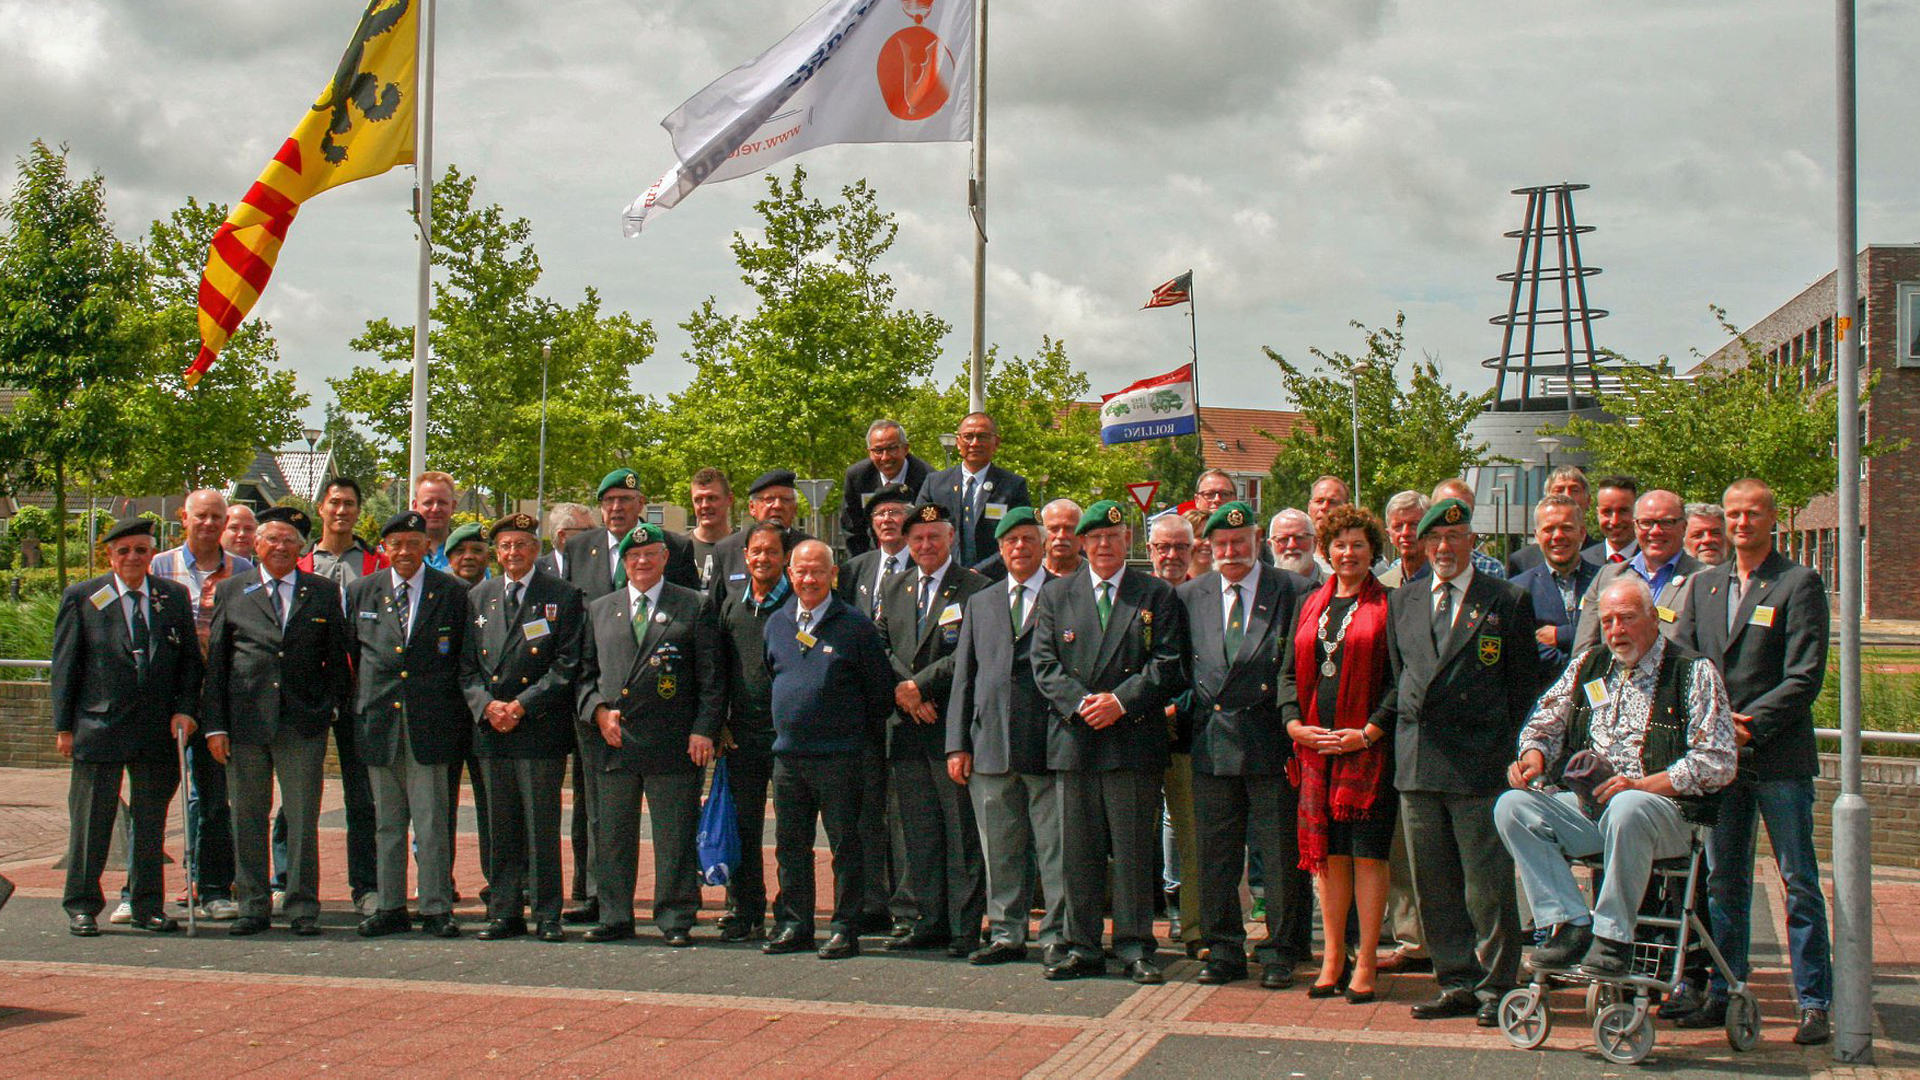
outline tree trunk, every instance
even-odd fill
[[[59,588],[63,593],[67,586],[66,497],[63,459],[55,458],[54,511],[55,520],[57,580]]]

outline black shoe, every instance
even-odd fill
[[[95,915],[76,913],[69,916],[69,931],[71,935],[79,937],[92,937],[99,936],[100,932]]]
[[[1044,967],[1050,968],[1063,962],[1070,956],[1070,951],[1066,945],[1057,942],[1042,946],[1041,952],[1041,962]]]
[[[1306,996],[1311,999],[1326,999],[1340,996],[1343,992],[1343,988],[1340,983],[1330,984],[1321,984],[1316,982],[1307,987]]]
[[[663,932],[663,940],[667,946],[675,948],[685,948],[693,945],[693,940],[689,931],[685,929],[678,929]]]
[[[1210,960],[1195,977],[1196,982],[1205,985],[1221,985],[1246,978],[1249,972],[1245,966]]]
[[[630,939],[636,935],[633,923],[629,923],[598,924],[588,930],[583,936],[586,941],[594,943],[604,943]]]
[[[178,922],[172,918],[158,913],[146,915],[134,915],[131,924],[133,928],[156,933],[170,933],[178,930]]]
[[[960,959],[969,957],[980,948],[978,936],[972,937],[956,937],[949,942],[946,948],[947,955],[952,958]]]
[[[1376,991],[1372,990],[1366,991],[1355,991],[1349,988],[1345,991],[1344,996],[1347,1003],[1351,1005],[1360,1005],[1373,1003],[1376,999]]]
[[[1204,961],[1210,959],[1210,948],[1204,941],[1196,940],[1184,943],[1184,951],[1189,959]]]
[[[1792,1041],[1801,1045],[1821,1045],[1830,1041],[1831,1031],[1828,1009],[1806,1008],[1801,1010],[1799,1024]]]
[[[1289,963],[1269,963],[1263,965],[1260,984],[1263,988],[1271,990],[1283,990],[1291,987],[1295,981],[1293,966]]]
[[[372,938],[402,932],[411,929],[411,920],[406,909],[398,908],[377,911],[360,922],[357,927],[358,936]]]
[[[1700,1008],[1705,1000],[1704,987],[1696,985],[1692,979],[1688,979],[1677,986],[1672,994],[1661,1004],[1656,1013],[1659,1020],[1676,1021]]]
[[[767,933],[764,923],[759,918],[751,921],[737,920],[723,924],[720,933],[720,941],[734,943],[766,939]]]
[[[491,920],[475,935],[478,939],[487,941],[508,939],[527,935],[528,929],[524,917],[505,917]]]
[[[1679,1029],[1709,1029],[1725,1026],[1728,1006],[1726,999],[1709,997],[1700,1007],[1674,1021],[1674,1026]]]
[[[539,921],[537,929],[537,937],[544,942],[557,943],[566,941],[566,935],[561,918],[551,918]]]
[[[1580,971],[1591,976],[1606,978],[1624,976],[1630,971],[1633,952],[1632,942],[1621,942],[1595,936],[1579,967]]]
[[[775,934],[762,948],[763,954],[774,955],[796,953],[813,949],[816,944],[811,937],[804,936],[794,929],[785,929]]]
[[[995,941],[970,953],[967,957],[969,963],[978,966],[986,966],[1024,960],[1027,954],[1026,946],[1017,946],[1007,942]]]
[[[600,920],[599,905],[594,901],[588,901],[578,908],[566,911],[562,917],[564,922],[568,924],[581,925],[598,924]]]
[[[269,921],[266,917],[252,916],[242,916],[234,921],[229,927],[227,932],[232,936],[251,936],[263,932],[269,928]]]
[[[887,936],[896,938],[908,936],[913,933],[913,924],[911,920],[894,920],[886,931]]]
[[[1491,1028],[1499,1026],[1499,1003],[1501,994],[1489,999],[1480,1002],[1476,1015],[1476,1024],[1480,1027]]]
[[[450,912],[426,916],[421,931],[431,936],[448,939],[457,938],[460,934],[459,926]]]
[[[1563,922],[1553,928],[1545,944],[1534,949],[1529,958],[1530,966],[1537,971],[1562,970],[1571,967],[1587,955],[1594,942],[1591,926]]]
[[[290,929],[295,936],[308,937],[319,936],[322,932],[316,917],[310,916],[301,916],[291,921]]]
[[[860,945],[857,937],[850,933],[834,933],[816,953],[821,960],[836,960],[854,957],[860,955]]]
[[[1126,968],[1128,976],[1134,983],[1142,985],[1158,985],[1164,983],[1164,977],[1159,967],[1151,959],[1141,958],[1129,963]]]
[[[903,936],[899,936],[889,940],[885,947],[889,951],[917,951],[942,947],[950,943],[952,939],[950,935],[929,931],[913,931]]]
[[[1086,959],[1076,954],[1070,954],[1059,963],[1045,968],[1044,976],[1047,980],[1060,981],[1101,976],[1105,975],[1105,965],[1102,961]]]
[[[1411,1007],[1411,1015],[1416,1019],[1424,1020],[1445,1019],[1475,1016],[1480,1012],[1481,1004],[1471,990],[1444,991],[1433,1000],[1416,1004]]]

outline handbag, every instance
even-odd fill
[[[697,851],[702,882],[710,887],[727,885],[733,871],[740,863],[741,851],[734,798],[731,788],[726,758],[722,757],[716,762],[709,791],[702,808],[697,835]]]

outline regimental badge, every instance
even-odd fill
[[[1068,628],[1062,631],[1062,640],[1066,643],[1072,643],[1075,639],[1076,635],[1074,629]]]
[[[1226,518],[1226,524],[1230,527],[1236,528],[1245,526],[1246,520],[1246,516],[1244,512],[1237,508],[1228,511]]]
[[[632,472],[628,472],[622,482],[624,487],[631,489],[637,488],[637,478]]]
[[[934,522],[938,521],[940,512],[938,507],[932,504],[923,507],[920,513],[920,517],[923,522]]]
[[[1465,521],[1466,517],[1465,512],[1457,505],[1448,508],[1442,515],[1441,523],[1447,525],[1457,525]]]
[[[1143,644],[1148,650],[1152,648],[1153,635],[1152,626],[1152,611],[1143,609],[1140,613],[1140,618],[1143,625]]]
[[[660,656],[656,654],[657,655],[650,656],[648,660],[649,666],[656,668],[660,667],[662,662]]]
[[[661,673],[658,678],[656,683],[658,695],[662,699],[671,699],[677,691],[677,682],[675,676],[670,673]]]
[[[1491,667],[1500,661],[1502,650],[1502,639],[1492,635],[1481,635],[1478,642],[1478,652],[1479,658],[1483,665]]]
[[[1109,507],[1106,514],[1106,518],[1109,524],[1118,525],[1123,523],[1123,513],[1117,505]]]
[[[556,621],[558,612],[558,604],[554,603],[549,603],[544,605],[545,616],[549,622]]]
[[[446,635],[441,635],[438,639],[437,649],[440,654],[444,656],[451,654],[451,647],[450,636]]]
[[[655,623],[665,625],[668,621],[668,617],[665,612],[660,612],[656,611],[653,617]]]

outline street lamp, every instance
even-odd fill
[[[548,385],[548,370],[552,350],[550,344],[543,343],[541,347],[542,365],[542,389],[541,393],[536,505],[536,517],[544,520],[544,472]]]
[[[1360,460],[1360,444],[1358,402],[1358,385],[1361,377],[1370,371],[1372,366],[1368,361],[1360,360],[1350,366],[1352,397],[1352,458],[1353,482],[1351,502],[1356,505],[1361,505]]]
[[[950,466],[953,460],[953,456],[958,440],[957,432],[941,433],[938,437],[946,456],[946,464]]]
[[[1542,450],[1545,467],[1550,471],[1552,467],[1551,462],[1551,454],[1565,445],[1559,438],[1549,435],[1535,439],[1536,443]]]

